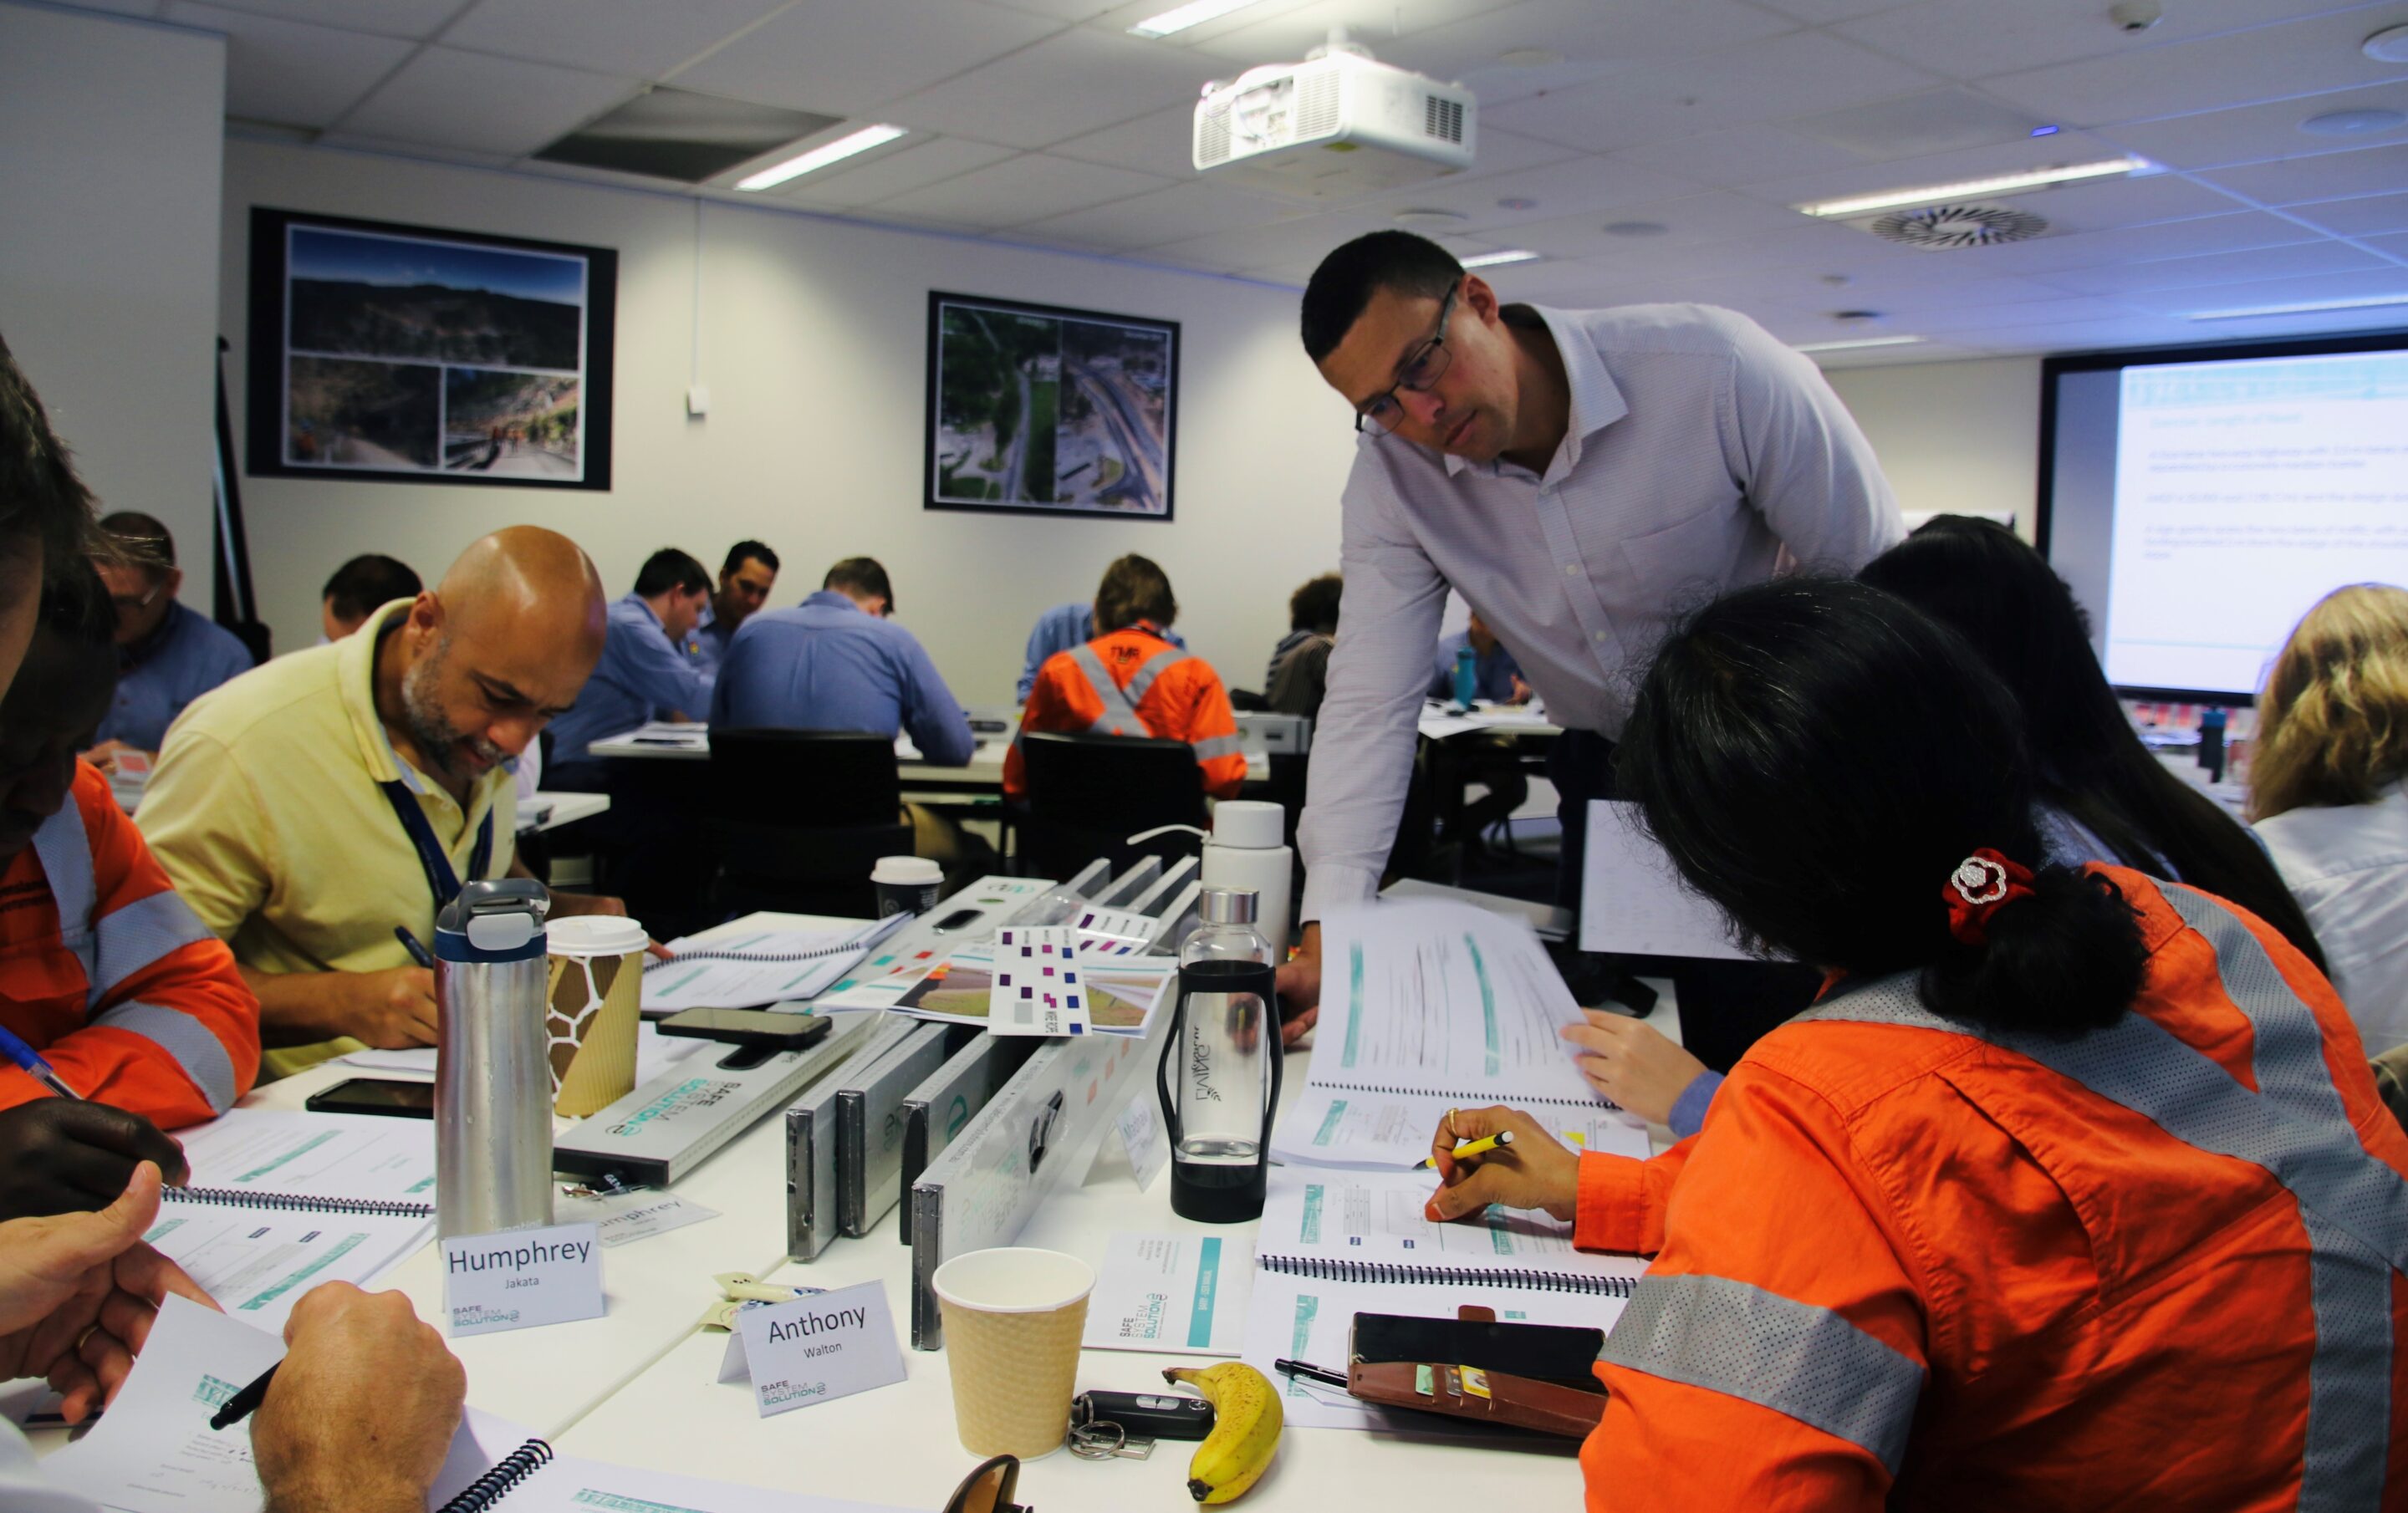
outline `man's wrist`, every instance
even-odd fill
[[[425,1513],[426,1490],[377,1479],[372,1469],[360,1468],[357,1473],[293,1478],[293,1485],[270,1491],[263,1513]]]

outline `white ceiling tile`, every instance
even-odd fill
[[[934,185],[1018,155],[1015,150],[967,139],[921,136],[906,138],[892,147],[865,154],[859,163],[797,178],[778,196],[818,207],[843,207],[866,206]]]
[[[533,152],[637,92],[634,80],[431,46],[421,50],[338,124],[357,134],[516,156]]]
[[[1048,150],[1061,156],[1141,170],[1169,178],[1193,175],[1193,103],[1184,101],[1145,116],[1056,144]]]
[[[338,150],[409,157],[415,159],[492,168],[507,168],[521,162],[526,154],[495,152],[417,140],[408,140],[335,128],[321,134],[316,144]],[[548,174],[557,171],[583,177],[593,177],[597,171],[547,164],[544,171]]]
[[[673,6],[652,0],[480,0],[472,9],[444,34],[444,44],[609,73],[654,79],[719,44],[776,8],[782,0],[680,0]]]
[[[1441,179],[1351,202],[1347,208],[1362,214],[1390,214],[1408,207],[1452,211],[1469,217],[1462,230],[1499,227],[1604,211],[1613,207],[1672,198],[1697,187],[1682,180],[1607,157],[1588,156],[1504,174]],[[1535,202],[1518,210],[1499,204],[1505,199]]]
[[[2095,58],[2123,59],[2165,46],[2242,28],[2291,21],[2310,12],[2342,8],[2330,0],[2175,0],[2164,6],[2163,20],[2143,33],[2125,33],[2111,18],[2103,0],[2018,0],[2003,5],[1992,0],[1927,0],[1835,27],[1841,35],[1951,78],[1977,78]]]
[[[2291,244],[2318,239],[2314,233],[2280,218],[2260,212],[2247,212],[2039,238],[2028,242],[1980,249],[1974,251],[1996,271],[2044,275],[2054,270],[2095,266],[2133,261],[2188,257]]]
[[[117,15],[146,18],[155,17],[161,8],[160,0],[76,0],[77,8],[97,11]]]
[[[1894,10],[1908,0],[1756,0],[1765,7],[1812,25],[1823,26],[1879,12]]]
[[[2349,89],[2408,76],[2408,64],[2386,64],[2365,57],[2358,45],[2376,26],[2366,10],[2352,10],[2189,41],[2144,47],[2138,50],[1985,79],[1985,89],[2000,98],[2066,125],[2099,125],[2229,107],[2285,96]]]
[[[2081,182],[2004,198],[2001,202],[2042,215],[2057,226],[2072,232],[2092,231],[2228,214],[2250,207],[2213,187],[2170,173]]]
[[[2025,324],[2012,321],[2000,326],[1949,332],[1946,336],[1950,345],[1988,353],[2058,353],[2105,349],[2148,347],[2213,339],[2214,334],[2166,316],[2133,313],[2119,320]]]
[[[1193,101],[1221,64],[1215,60],[1158,42],[1081,28],[1068,31],[883,107],[881,114],[902,124],[992,139],[1033,150],[1161,111],[1164,101]]]
[[[2062,270],[2049,275],[2050,281],[2063,288],[2089,293],[2123,295],[2142,291],[2189,288],[2250,280],[2357,271],[2382,266],[2380,258],[2332,240],[2251,250]]]
[[[1311,0],[1301,5],[1283,4],[1238,13],[1224,22],[1196,28],[1195,51],[1223,60],[1214,66],[1223,74],[1240,71],[1226,65],[1300,61],[1312,49],[1325,44],[1333,26],[1345,26],[1354,41],[1367,46],[1376,54],[1392,62],[1399,41],[1423,31],[1497,10],[1494,0]]]
[[[379,35],[421,39],[431,37],[474,0],[234,0],[229,8]]]
[[[1344,213],[1327,213],[1309,219],[1242,230],[1223,232],[1166,245],[1150,252],[1218,269],[1268,269],[1275,266],[1301,264],[1308,273],[1328,252],[1350,239],[1372,231],[1391,229],[1385,221]]]
[[[2265,279],[2173,290],[2132,292],[2120,297],[2136,307],[2166,313],[2188,315],[2193,313],[2286,304],[2408,295],[2408,267],[2390,265],[2372,269],[2315,277]],[[2380,310],[2360,311],[2358,319],[2364,324],[2398,324],[2398,310],[2386,314]]]
[[[2003,326],[2056,324],[2080,321],[2112,321],[2129,317],[2131,309],[2114,301],[2093,296],[2071,296],[2001,306],[1966,304],[1925,310],[1899,317],[1899,321],[1920,333],[1992,329]]]
[[[2330,334],[2341,335],[2394,329],[2400,323],[2400,307],[2376,307],[2344,310],[2214,321],[2183,321],[2186,342],[2229,342]]]
[[[1985,273],[1977,264],[1942,267],[1943,254],[1881,265],[1842,287],[1829,287],[1795,270],[1769,270],[1760,277],[1771,284],[1767,293],[1786,302],[1818,309],[1874,309],[1911,322],[1927,314],[1958,307],[2028,305],[2064,297],[2066,291],[2043,280]],[[1789,288],[1780,286],[1785,277]]]
[[[1065,22],[1087,21],[1115,8],[1115,0],[989,0],[1007,8],[1047,17]],[[1165,0],[1166,8],[1176,0]]]
[[[1109,251],[1127,251],[1192,239],[1220,231],[1266,225],[1312,214],[1310,207],[1207,182],[1189,182],[1012,228],[1010,237]]]
[[[2408,192],[2333,201],[2295,207],[2290,213],[2320,227],[2344,236],[2366,237],[2408,233]]]
[[[2408,138],[2408,126],[2358,137],[2336,137],[2313,135],[2300,129],[2300,121],[2311,116],[2334,110],[2385,108],[2408,111],[2408,82],[2395,82],[2230,109],[2210,111],[2115,127],[2112,135],[2118,146],[2175,168],[2200,168],[2328,153]]]
[[[2073,138],[2060,147],[2061,138],[2028,139],[1901,160],[1870,163],[1858,160],[1847,167],[1803,174],[1790,173],[1769,174],[1730,187],[1784,204],[1803,203],[1884,192],[1946,184],[2115,155],[2112,150],[2077,134],[2066,134]]]
[[[1616,207],[1610,215],[1584,214],[1554,219],[1516,228],[1516,240],[1526,247],[1558,256],[1592,258],[1638,255],[1790,229],[1803,222],[1796,212],[1744,196],[1712,193],[1662,201]],[[1637,236],[1606,233],[1603,226],[1628,222],[1654,223],[1666,228],[1661,234]]]
[[[2365,237],[2366,244],[2404,264],[2408,264],[2408,235],[2399,234],[2387,234]],[[2408,232],[2408,226],[2403,226],[2403,232]]]
[[[413,51],[417,44],[406,40],[314,25],[206,5],[179,3],[167,6],[163,20],[227,36],[226,114],[241,119],[315,128],[331,124]]]
[[[1862,161],[1844,149],[1799,136],[1777,124],[1766,122],[1720,131],[1705,131],[1631,148],[1614,154],[1624,160],[1721,190],[1788,176],[1813,174],[1857,164]]]
[[[1816,112],[1929,88],[1929,75],[1820,34],[1798,32],[1715,53],[1713,57],[1627,72],[1598,85],[1507,104],[1493,113],[1498,125],[1596,151],[1610,151],[1706,129]]]
[[[2397,144],[2212,171],[2200,175],[2207,182],[2268,205],[2291,205],[2393,192],[2408,182],[2408,144]]]
[[[1416,32],[1392,43],[1374,44],[1382,59],[1444,79],[1461,79],[1486,103],[1498,103],[1584,83],[1602,75],[1756,41],[1795,29],[1794,22],[1740,0],[1684,0],[1679,4],[1599,3],[1595,0],[1523,0],[1517,4],[1482,9],[1458,21]],[[1511,67],[1501,61],[1504,53],[1538,49],[1560,55],[1562,62],[1537,67]]]
[[[1135,171],[1031,153],[880,203],[879,208],[990,228],[1015,226],[1167,187],[1163,179]]]
[[[853,116],[1028,45],[1061,29],[1059,22],[1019,10],[959,0],[805,0],[672,77],[681,86],[806,110]]]

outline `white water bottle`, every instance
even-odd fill
[[[1284,811],[1281,804],[1226,799],[1213,806],[1213,828],[1202,853],[1200,882],[1204,888],[1224,888],[1252,892],[1259,898],[1253,927],[1271,946],[1273,963],[1285,961],[1290,925],[1293,852],[1284,843]]]

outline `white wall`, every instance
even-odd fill
[[[1837,370],[1826,375],[1870,438],[1906,511],[2014,513],[2018,534],[2032,539],[2037,495],[2040,363],[2037,358],[2007,358],[1940,364],[1899,364]]]
[[[160,517],[176,535],[190,601],[208,613],[213,579],[210,548],[214,349],[221,308],[218,273],[224,52],[222,38],[138,21],[0,4],[0,329],[105,508],[139,508]]]
[[[890,568],[902,613],[964,700],[1009,702],[1029,625],[1044,607],[1089,595],[1108,561],[1127,550],[1153,556],[1171,574],[1190,644],[1238,686],[1256,685],[1297,582],[1337,565],[1339,493],[1353,450],[1349,415],[1305,360],[1295,334],[1296,294],[1257,285],[712,203],[705,212],[700,375],[711,392],[708,419],[685,416],[695,267],[695,209],[691,199],[367,155],[238,140],[227,142],[222,316],[240,355],[246,329],[249,212],[254,205],[612,247],[620,250],[612,491],[609,492],[246,478],[255,580],[280,650],[315,639],[322,581],[344,558],[365,550],[394,553],[432,580],[465,544],[504,523],[537,522],[568,533],[594,555],[612,593],[626,592],[644,556],[663,544],[683,547],[714,569],[728,544],[750,535],[769,542],[785,563],[774,603],[796,603],[839,556],[873,554]],[[1179,320],[1183,329],[1173,523],[929,511],[922,507],[926,295],[932,288]]]

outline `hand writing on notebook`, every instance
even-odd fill
[[[251,1425],[253,1453],[270,1513],[421,1513],[462,1418],[466,1373],[435,1329],[418,1320],[407,1296],[395,1292],[368,1293],[344,1282],[325,1282],[311,1290],[294,1309],[284,1331],[289,1349]]]
[[[107,1206],[124,1191],[138,1163],[148,1161],[159,1167],[169,1185],[183,1186],[189,1174],[181,1147],[142,1117],[98,1102],[44,1098],[0,1111],[0,1220],[44,1215],[88,1211]]]
[[[1668,1123],[1676,1101],[1695,1078],[1707,1070],[1705,1064],[1656,1030],[1636,1020],[1603,1010],[1584,1009],[1586,1025],[1566,1026],[1558,1034],[1577,1050],[1575,1060],[1585,1078],[1600,1094],[1652,1123]]]
[[[171,1292],[213,1307],[215,1304],[182,1270],[141,1241],[160,1208],[161,1179],[157,1167],[146,1162],[136,1165],[122,1192],[103,1210],[18,1220],[0,1224],[0,1378],[44,1377],[64,1397],[63,1415],[78,1423],[116,1393],[146,1339],[160,1302]]]
[[[1557,1140],[1528,1113],[1501,1106],[1453,1109],[1433,1135],[1431,1153],[1443,1183],[1427,1204],[1427,1217],[1440,1221],[1477,1216],[1493,1204],[1519,1209],[1541,1209],[1558,1220],[1572,1219],[1576,1205],[1579,1154]],[[1511,1131],[1514,1142],[1458,1161],[1452,1153],[1457,1145]]]

